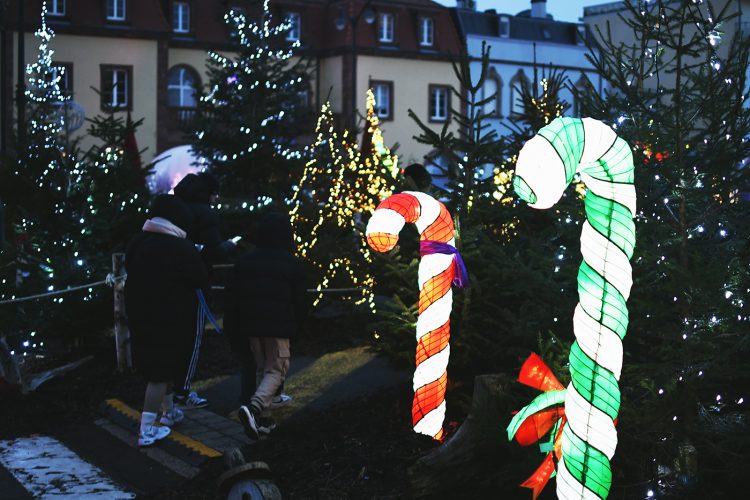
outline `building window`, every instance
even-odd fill
[[[132,66],[123,66],[101,65],[101,108],[106,111],[127,110],[132,110]]]
[[[383,43],[392,43],[394,40],[394,18],[393,14],[387,13],[381,13],[379,17],[379,23],[378,27],[379,37],[379,41]]]
[[[51,16],[66,16],[66,0],[50,0],[48,3],[48,7],[47,14]]]
[[[300,14],[296,12],[288,12],[286,18],[286,20],[291,26],[286,36],[286,41],[299,41],[301,36],[301,23]]]
[[[526,76],[523,71],[519,69],[515,76],[513,78],[510,83],[510,112],[511,118],[518,117],[524,113],[524,104],[521,97],[522,95],[522,90],[525,86],[527,89],[530,84],[529,80]]]
[[[490,73],[486,79],[482,91],[482,100],[490,99],[483,105],[484,111],[484,115],[490,117],[502,117],[502,111],[501,101],[502,91],[502,80],[497,73],[494,68],[490,68]]]
[[[199,87],[199,78],[196,71],[189,67],[185,66],[178,66],[169,70],[167,78],[167,89],[168,107],[193,108],[197,107],[197,98],[196,94]]]
[[[499,19],[499,34],[501,38],[506,38],[510,37],[510,21],[509,17],[505,16],[501,16]]]
[[[427,47],[433,46],[434,42],[434,20],[431,18],[420,18],[419,23],[419,40],[420,46]]]
[[[444,122],[448,120],[450,103],[450,88],[446,86],[434,85],[429,85],[429,120],[432,122]]]
[[[73,63],[55,63],[52,69],[53,78],[57,78],[59,75],[58,85],[60,92],[64,95],[69,97],[72,96],[73,88]]]
[[[190,6],[188,2],[180,1],[175,1],[173,4],[173,31],[176,33],[190,33]]]
[[[126,0],[106,0],[106,19],[110,21],[126,21]]]
[[[383,120],[393,120],[393,82],[380,82],[372,81],[371,86],[375,99],[375,110],[379,118]]]

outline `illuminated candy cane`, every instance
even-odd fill
[[[579,302],[574,312],[574,329],[576,340],[572,345],[569,360],[572,380],[565,393],[565,412],[567,423],[562,432],[562,455],[557,468],[557,495],[563,499],[600,499],[608,496],[612,480],[610,461],[618,444],[614,422],[620,407],[619,381],[623,353],[622,342],[628,326],[627,300],[632,284],[631,259],[635,244],[634,219],[636,204],[632,153],[628,144],[606,125],[594,119],[558,118],[543,128],[520,151],[513,185],[516,193],[533,208],[547,209],[558,201],[577,172],[588,189],[584,199],[587,220],[583,224],[581,238],[582,260],[578,275]]]
[[[405,223],[414,223],[420,233],[420,252],[422,256],[418,271],[418,280],[420,289],[417,328],[416,368],[413,379],[414,396],[412,409],[414,431],[431,436],[438,441],[442,439],[445,410],[445,393],[447,382],[447,368],[449,357],[450,317],[452,306],[452,295],[451,282],[462,288],[468,281],[463,263],[455,247],[454,228],[452,218],[443,204],[426,194],[419,192],[404,192],[388,197],[378,205],[366,228],[367,241],[375,251],[386,252],[396,245],[399,233]]]

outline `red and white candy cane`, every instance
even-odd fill
[[[420,252],[422,256],[418,271],[418,280],[420,289],[417,328],[416,367],[413,380],[414,396],[412,410],[414,431],[431,436],[437,440],[442,440],[445,411],[445,392],[447,384],[447,367],[449,358],[450,318],[452,306],[452,282],[461,287],[467,283],[466,272],[455,246],[453,219],[444,205],[430,196],[420,192],[404,192],[390,196],[379,204],[367,226],[366,233],[368,243],[375,251],[384,252],[391,250],[397,243],[399,233],[405,223],[414,223],[420,234]]]

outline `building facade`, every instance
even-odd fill
[[[147,161],[168,148],[188,142],[180,127],[192,118],[197,103],[194,89],[207,84],[206,63],[208,49],[227,53],[231,48],[223,16],[231,8],[245,9],[251,17],[260,12],[260,2],[245,0],[47,0],[48,22],[57,34],[51,45],[55,65],[65,67],[64,87],[90,118],[101,112],[131,113],[134,120],[144,118],[136,137]],[[426,122],[438,127],[449,118],[450,86],[456,84],[449,60],[460,51],[461,43],[447,8],[428,0],[271,0],[272,14],[279,20],[286,18],[292,22],[289,40],[300,40],[302,56],[313,59],[309,105],[319,108],[324,100],[329,100],[342,125],[349,125],[357,113],[364,114],[367,88],[374,88],[387,142],[400,144],[399,154],[406,160],[418,160],[429,150],[411,137],[419,132],[415,123],[407,116],[410,107]],[[19,6],[15,0],[0,0],[6,4],[1,24],[3,121],[8,129],[17,80]],[[40,25],[41,0],[24,0],[24,63],[35,61],[38,45],[33,33]],[[85,125],[74,134],[84,134]]]
[[[586,43],[587,31],[584,24],[555,21],[546,11],[546,0],[530,0],[530,8],[514,15],[490,10],[482,12],[476,10],[474,1],[459,1],[454,13],[458,27],[465,40],[468,55],[473,59],[471,66],[474,81],[479,80],[481,69],[480,60],[484,43],[489,48],[490,67],[481,95],[483,99],[495,95],[494,99],[485,105],[485,111],[489,116],[489,122],[500,135],[506,135],[514,119],[522,110],[518,89],[522,82],[531,83],[536,81],[540,95],[542,90],[539,84],[543,71],[549,72],[551,68],[565,73],[569,83],[583,91],[604,92],[604,82],[586,58],[588,50]],[[561,94],[561,98],[570,105],[566,115],[577,116],[579,107],[572,92],[566,88]]]
[[[603,33],[610,33],[614,43],[637,47],[640,51],[640,41],[636,39],[632,29],[622,20],[621,16],[628,18],[630,14],[625,5],[625,1],[617,1],[585,7],[583,20],[593,33],[598,29]],[[725,15],[734,17],[719,27],[712,42],[716,47],[717,54],[720,58],[726,56],[729,46],[736,35],[743,36],[750,36],[750,0],[712,0],[710,4],[714,12],[720,12],[726,8]],[[654,88],[658,85],[665,87],[673,87],[675,83],[675,73],[666,71],[659,74],[659,79],[655,78],[646,79],[641,83],[648,88]],[[686,39],[696,34],[696,26],[687,25],[684,34]],[[661,58],[670,61],[673,55],[669,48],[665,48],[665,53]],[[701,57],[688,62],[687,64],[705,64],[705,59]],[[636,4],[634,0],[626,0],[632,4]],[[653,4],[650,8],[655,8],[657,4]],[[750,68],[747,76],[750,78]],[[750,101],[745,103],[750,106]]]

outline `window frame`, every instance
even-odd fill
[[[494,66],[491,66],[485,82],[490,81],[494,82],[496,89],[494,103],[486,103],[482,112],[486,112],[486,108],[489,104],[493,104],[494,112],[490,114],[485,114],[489,118],[503,118],[502,107],[503,99],[502,100],[504,82]],[[489,97],[486,91],[486,86],[483,85],[482,90],[482,98],[483,100]]]
[[[286,34],[285,41],[295,42],[297,41],[301,41],[301,16],[299,12],[293,11],[289,11],[285,13],[285,17],[288,21],[293,16],[296,20],[296,24],[292,22],[292,27]],[[295,34],[295,27],[296,29],[296,37],[292,37],[293,34]]]
[[[53,17],[59,18],[60,17],[67,17],[67,4],[66,0],[50,0],[50,4],[47,10],[47,15]],[[62,10],[58,12],[57,8],[62,4]]]
[[[100,107],[102,111],[109,112],[132,111],[133,107],[133,65],[100,64]],[[127,77],[126,81],[127,87],[125,91],[125,97],[127,101],[125,106],[113,106],[112,102],[112,98],[115,93],[115,88],[108,89],[109,84],[106,79],[107,72],[113,72],[116,71],[124,71]]]
[[[510,80],[509,88],[510,96],[508,117],[511,119],[516,119],[524,113],[522,108],[519,113],[516,110],[516,105],[514,101],[518,100],[521,96],[520,88],[524,82],[529,86],[531,82],[522,69],[519,69]],[[517,83],[519,87],[518,93],[515,88]],[[524,106],[522,102],[520,106]]]
[[[394,121],[394,82],[385,80],[370,80],[369,85],[373,92],[376,98],[376,104],[378,103],[377,98],[376,86],[382,85],[388,87],[388,115],[381,115],[378,109],[376,109],[376,114],[380,121]]]
[[[507,16],[499,16],[498,26],[499,34],[500,38],[510,38],[510,18]],[[503,34],[502,29],[503,24],[506,28],[505,34]]]
[[[378,16],[378,23],[377,27],[378,31],[377,36],[379,44],[395,44],[396,35],[396,23],[395,14],[390,12],[381,12]],[[387,23],[384,23],[384,19],[390,19],[390,39],[383,37],[384,33],[384,27]]]
[[[104,14],[106,22],[115,23],[123,23],[128,21],[128,15],[127,0],[104,0]],[[111,17],[109,14],[109,8],[111,4],[115,9],[119,1],[122,3],[122,11],[123,9],[122,17]]]
[[[198,99],[197,95],[200,91],[201,83],[200,75],[196,69],[186,64],[179,64],[170,68],[167,72],[167,86],[166,90],[167,94],[167,106],[172,109],[197,109]],[[174,106],[169,103],[170,84],[169,82],[170,74],[174,71],[183,71],[191,75],[195,80],[195,86],[193,89],[196,95],[195,98],[195,106],[186,106],[181,104]],[[180,102],[182,102],[183,90],[186,87],[183,81],[184,79],[181,75],[180,82],[178,87],[180,92]]]
[[[426,47],[435,47],[435,22],[434,18],[427,16],[421,16],[418,20],[419,25],[418,29],[419,41],[419,46],[423,48]],[[425,22],[429,22],[429,43],[425,43],[424,35],[425,33],[423,30],[425,26]]]
[[[187,35],[192,33],[192,6],[190,1],[186,0],[173,0],[172,5],[172,33],[180,35]],[[177,10],[177,6],[184,6],[187,11],[187,25],[186,29],[178,29],[177,22],[178,21]],[[180,21],[184,18],[181,16]]]
[[[449,85],[439,84],[428,84],[428,121],[431,123],[447,123],[451,118],[451,88]],[[433,91],[442,90],[445,92],[445,117],[443,118],[433,115],[432,102]]]

